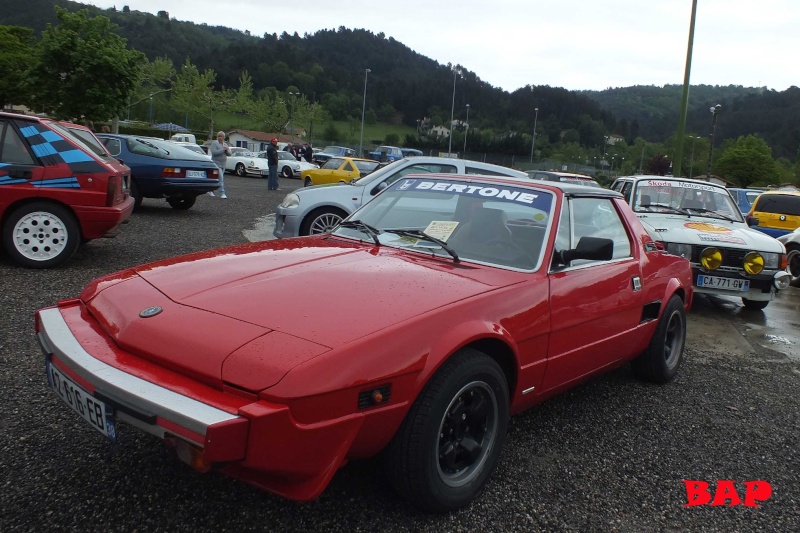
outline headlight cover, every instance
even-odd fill
[[[286,208],[290,208],[297,207],[300,203],[298,195],[294,193],[288,193],[280,205],[281,207]]]
[[[718,248],[710,247],[703,250],[700,255],[700,261],[703,267],[709,270],[715,270],[721,265],[723,258],[721,251]]]
[[[745,257],[743,263],[743,267],[746,273],[753,275],[757,275],[764,269],[765,263],[763,256],[757,252],[749,252]]]
[[[771,253],[761,252],[759,253],[763,258],[764,264],[764,268],[767,269],[774,270],[781,269],[781,260],[782,254],[778,253]]]
[[[665,243],[666,247],[666,251],[671,254],[691,260],[692,251],[692,247],[688,244],[678,243]]]

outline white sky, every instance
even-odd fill
[[[245,30],[258,37],[266,33],[312,34],[321,29],[361,28],[390,36],[417,52],[442,64],[460,64],[488,83],[511,92],[526,85],[548,85],[572,90],[683,83],[692,4],[692,0],[408,0],[401,2],[382,2],[378,0],[305,0],[300,2],[267,0],[83,0],[101,8],[129,6],[133,10],[154,13],[166,9],[172,18]],[[800,47],[800,0],[698,0],[690,84],[762,86],[781,91],[799,83],[795,56]]]

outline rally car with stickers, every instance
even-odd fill
[[[675,376],[681,363],[693,291],[689,261],[659,249],[618,192],[578,185],[463,174],[410,174],[399,178],[329,232],[311,236],[251,243],[169,259],[116,273],[94,281],[78,297],[37,312],[36,332],[44,352],[49,385],[76,417],[109,439],[120,441],[130,429],[148,432],[174,448],[179,458],[201,472],[215,470],[294,500],[310,500],[320,495],[339,468],[353,460],[381,455],[390,485],[416,506],[443,511],[467,505],[484,487],[500,459],[510,417],[593,376],[630,362],[637,377],[664,384]]]
[[[612,189],[622,193],[653,238],[669,252],[689,259],[692,265],[696,293],[741,297],[744,307],[758,311],[765,308],[779,290],[786,288],[792,279],[787,272],[787,255],[784,246],[775,239],[748,226],[759,221],[745,220],[728,190],[722,186],[706,181],[656,176],[631,176],[618,178],[612,185]]]
[[[100,148],[100,152],[62,123],[47,119],[9,113],[0,113],[0,215],[3,246],[11,259],[21,265],[33,268],[55,267],[69,259],[81,244],[101,237],[114,235],[113,231],[133,212],[133,199],[129,197],[126,185],[131,171]],[[75,126],[85,135],[93,135],[85,128]]]

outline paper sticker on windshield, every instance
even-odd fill
[[[710,223],[696,222],[689,222],[684,224],[685,228],[711,233],[731,233],[730,229],[725,227]]]
[[[431,221],[427,228],[424,231],[426,234],[438,239],[446,242],[455,230],[459,223],[458,221]]]
[[[709,185],[680,181],[660,180],[647,180],[640,183],[640,187],[645,186],[663,188],[680,188],[707,191],[720,191],[720,188]]]

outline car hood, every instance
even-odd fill
[[[260,390],[274,384],[295,366],[368,335],[449,304],[519,281],[518,277],[498,269],[466,266],[398,251],[388,247],[377,248],[329,237],[315,237],[249,244],[167,260],[139,267],[94,283],[81,295],[89,310],[120,347],[132,353],[187,374],[217,387],[227,382],[250,390]],[[149,318],[152,309],[162,309]]]
[[[696,216],[639,214],[640,219],[654,240],[695,245],[720,246],[728,248],[737,248],[765,252],[779,253],[783,251],[779,241],[763,233],[748,227],[744,222],[734,222],[708,217],[700,217]]]

